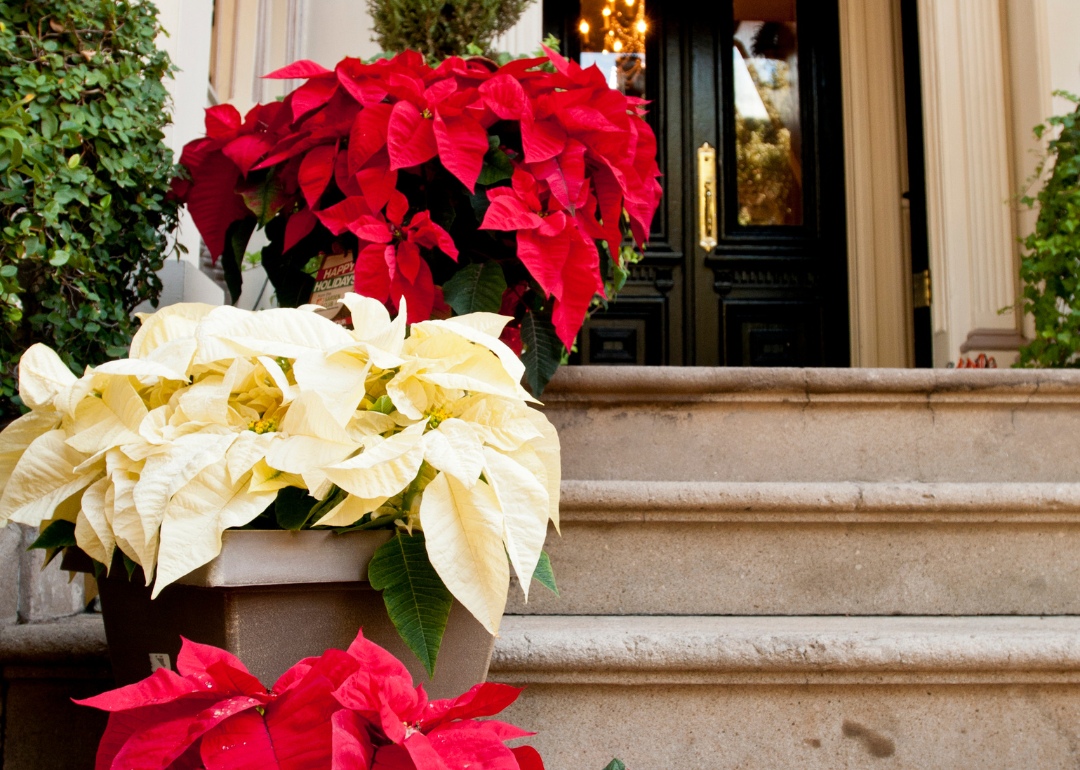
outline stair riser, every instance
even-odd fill
[[[910,770],[977,768],[981,770],[1050,770],[1076,767],[1076,725],[1080,723],[1080,686],[1053,684],[1002,684],[816,685],[648,685],[644,686],[533,684],[502,717],[540,734],[527,741],[539,749],[549,770],[600,770],[616,755],[634,769],[733,770],[904,768]]]
[[[705,481],[877,481],[970,482],[983,481],[1074,482],[1080,463],[1080,408],[1073,398],[994,398],[936,401],[932,398],[890,394],[872,398],[750,398],[737,394],[717,400],[620,402],[549,400],[545,412],[561,434],[564,478]]]
[[[717,615],[826,614],[879,615],[1080,614],[1080,522],[1058,523],[807,523],[565,522],[561,538],[551,531],[546,544],[561,592],[559,599],[534,582],[526,605],[516,585],[511,590],[507,613],[616,615],[655,614]]]

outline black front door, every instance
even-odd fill
[[[585,323],[573,362],[597,364],[772,366],[848,366],[849,360],[846,245],[838,16],[836,0],[721,0],[712,3],[666,0],[545,0],[545,30],[565,41],[563,50],[586,66],[596,63],[614,86],[651,100],[649,119],[657,135],[664,198],[653,224],[649,246],[617,302]]]

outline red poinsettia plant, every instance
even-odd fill
[[[187,206],[213,258],[221,257],[234,301],[239,296],[241,261],[253,230],[264,227],[269,242],[261,257],[281,306],[307,303],[319,254],[352,254],[355,291],[383,302],[395,312],[405,297],[410,322],[484,310],[513,316],[503,339],[523,355],[534,392],[540,392],[573,342],[589,310],[612,298],[626,279],[625,258],[638,253],[622,245],[631,239],[642,249],[661,194],[654,133],[644,119],[646,102],[611,89],[598,67],[583,68],[545,47],[545,57],[512,61],[500,67],[485,58],[449,58],[434,69],[415,51],[369,63],[346,58],[331,71],[309,61],[299,61],[267,76],[307,81],[281,101],[254,107],[244,118],[228,104],[207,110],[206,136],[185,146],[174,191]]]
[[[233,655],[221,649],[184,640],[177,662],[178,674],[161,667],[144,681],[78,702],[110,712],[107,729],[98,749],[95,770],[234,770],[250,768],[296,770],[544,770],[538,751],[528,746],[508,748],[505,741],[534,735],[504,722],[477,718],[495,715],[516,700],[521,690],[507,685],[482,682],[455,699],[428,701],[422,685],[416,687],[404,665],[384,649],[359,634],[347,651],[328,650],[321,656],[299,661],[268,690]]]

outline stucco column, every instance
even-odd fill
[[[931,266],[935,366],[983,351],[1012,361],[1008,351],[1016,349],[1022,340],[1016,312],[998,312],[1016,301],[1017,285],[1014,217],[1010,204],[1016,188],[1011,172],[1010,111],[1007,72],[1005,18],[998,0],[919,0],[927,177],[927,197]]]

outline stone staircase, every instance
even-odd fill
[[[534,740],[550,770],[598,770],[618,755],[634,770],[748,768],[1072,768],[1080,766],[1080,425],[1080,373],[1018,371],[564,368],[545,394],[546,411],[562,435],[564,476],[561,536],[547,542],[563,597],[535,588],[527,606],[514,594],[492,664],[491,679],[530,686],[507,719],[541,732]]]

